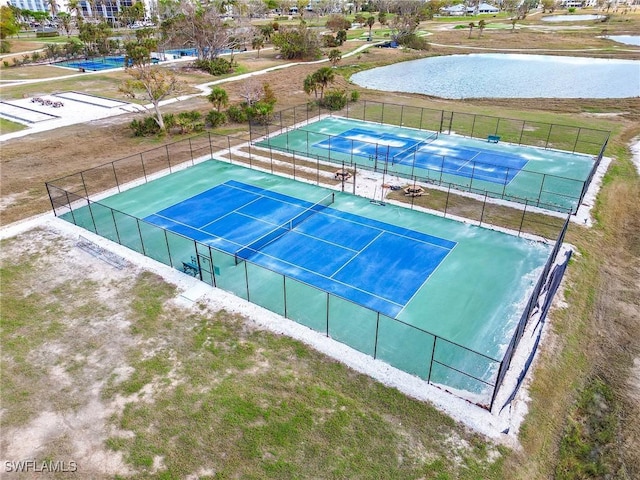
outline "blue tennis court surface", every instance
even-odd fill
[[[501,155],[490,149],[454,147],[448,142],[438,141],[436,133],[424,138],[417,138],[395,133],[383,132],[362,128],[353,128],[339,134],[315,143],[313,146],[367,158],[371,161],[379,161],[388,162],[392,165],[398,164],[487,181],[504,185],[509,184],[527,163],[527,159],[517,156]]]
[[[455,246],[455,242],[330,208],[327,202],[314,203],[244,183],[231,180],[146,217],[147,221],[235,256],[241,269],[243,260],[260,265],[384,314],[395,318]]]

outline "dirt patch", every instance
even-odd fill
[[[49,231],[38,229],[2,243],[2,261],[4,266],[10,268],[33,255],[38,258],[37,281],[23,291],[24,296],[49,304],[53,310],[51,317],[40,319],[47,332],[53,332],[43,344],[30,350],[25,359],[10,355],[11,346],[5,345],[3,356],[3,382],[20,383],[35,379],[36,385],[25,386],[23,393],[28,395],[28,418],[13,426],[11,407],[7,402],[3,405],[1,446],[3,458],[17,461],[32,458],[44,459],[55,453],[55,460],[76,461],[83,478],[111,477],[114,472],[128,473],[121,454],[107,449],[103,443],[114,432],[108,421],[113,414],[120,411],[123,405],[120,399],[105,401],[101,395],[104,383],[121,369],[124,352],[133,344],[125,314],[129,300],[118,290],[132,282],[139,272],[133,267],[121,270],[109,266],[74,246],[74,242]],[[77,292],[84,290],[92,299],[91,303]],[[36,335],[34,331],[22,327],[24,335]],[[12,326],[11,317],[4,320],[5,326]],[[62,321],[55,312],[66,311]],[[34,368],[36,377],[27,376]]]

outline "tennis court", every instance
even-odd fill
[[[455,242],[424,234],[330,208],[334,197],[333,193],[314,203],[237,181],[229,181],[145,218],[149,222],[234,255],[237,263],[246,260],[340,296],[353,302],[395,318],[417,291],[454,247]],[[378,272],[393,272],[392,281]],[[392,250],[394,255],[385,255]]]
[[[209,284],[228,291],[414,375],[454,390],[473,401],[488,405],[502,358],[554,246],[388,204],[381,207],[364,198],[214,160],[209,160],[97,201],[67,204],[73,208],[58,216],[165,264],[191,274]]]
[[[282,150],[314,158],[352,165],[436,184],[449,184],[461,190],[503,198],[562,212],[575,211],[585,183],[595,163],[595,158],[589,155],[504,143],[496,136],[492,142],[435,132],[331,116],[256,142],[258,146]]]

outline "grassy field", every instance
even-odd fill
[[[640,100],[482,100],[448,101],[407,94],[383,94],[386,102],[612,130],[606,154],[613,159],[596,203],[593,228],[571,224],[566,240],[576,247],[529,386],[529,412],[519,433],[520,449],[510,449],[480,437],[423,402],[415,401],[343,366],[299,342],[263,331],[230,310],[220,310],[214,300],[186,307],[177,286],[134,264],[119,270],[75,247],[75,239],[43,227],[3,241],[0,246],[2,293],[0,396],[2,403],[0,457],[10,460],[29,458],[78,461],[79,478],[294,478],[545,479],[640,478],[640,284],[640,177],[631,162],[630,141],[640,135]],[[126,118],[76,126],[4,142],[2,149],[2,223],[18,220],[49,209],[42,182],[169,142],[167,138],[134,139],[129,134]],[[581,33],[534,32],[535,21],[526,21],[533,29],[512,34],[506,28],[467,40],[467,31],[439,30],[442,22],[425,24],[433,42],[468,47],[572,48],[597,46],[625,59],[631,55],[594,37],[600,33],[593,26]],[[278,95],[278,109],[304,102],[309,98],[291,82],[319,68],[311,65],[264,75]],[[369,53],[343,60],[340,73],[416,57],[412,54],[375,48]],[[105,94],[113,89],[122,74],[98,74],[94,84],[85,78],[61,80],[55,87]],[[638,14],[613,17],[609,33],[640,25]],[[518,213],[499,208],[494,217],[512,227]],[[1,88],[2,98],[17,98],[33,87]],[[176,108],[211,109],[203,99],[194,99]],[[360,99],[381,101],[381,94],[363,89]],[[227,84],[233,102],[240,98],[241,85]],[[459,53],[447,47],[434,47],[427,54]],[[454,206],[463,212],[473,207],[458,197]],[[435,193],[419,201],[442,203],[442,195]],[[543,233],[556,219],[541,219]],[[191,82],[200,82],[199,74],[184,72]],[[341,78],[338,86],[354,88]]]

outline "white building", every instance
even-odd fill
[[[48,0],[9,0],[7,3],[17,8],[24,10],[36,11],[41,12],[46,12],[50,11],[49,3]]]

